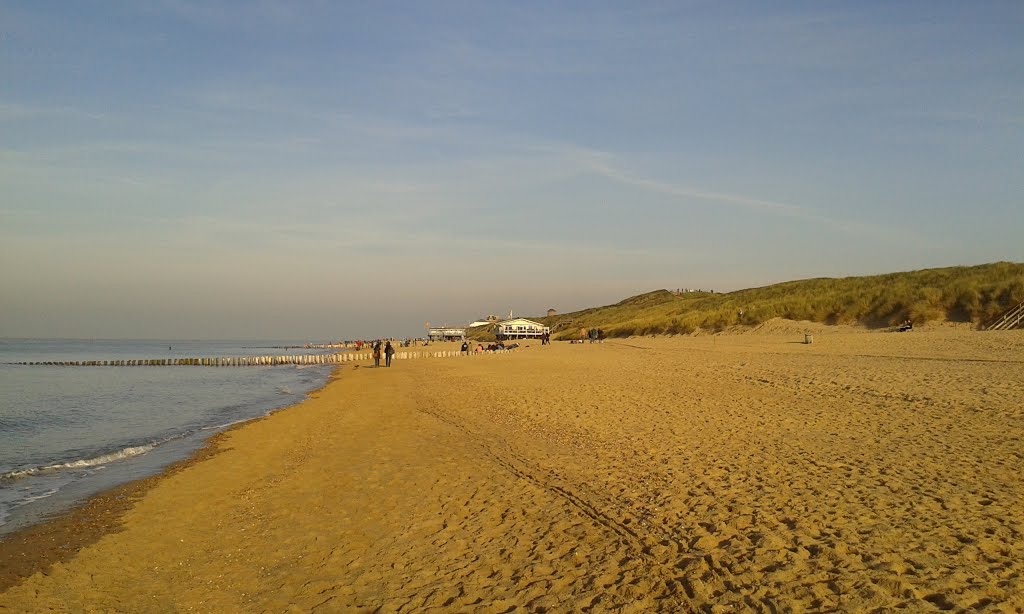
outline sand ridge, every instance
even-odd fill
[[[221,611],[755,611],[1020,610],[1023,606],[1024,532],[1023,338],[1019,333],[981,333],[953,329],[898,335],[836,329],[816,331],[813,345],[802,345],[793,333],[618,340],[602,344],[538,346],[502,357],[396,362],[395,369],[349,369],[309,401],[229,433],[219,443],[222,452],[159,481],[123,518],[123,528],[82,549],[75,557],[0,594],[0,610]]]

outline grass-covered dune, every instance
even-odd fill
[[[874,328],[892,326],[909,318],[916,324],[939,321],[971,322],[980,326],[988,323],[1010,307],[1024,301],[1024,264],[1001,262],[979,266],[939,268],[872,276],[839,278],[820,278],[788,282],[727,293],[692,293],[677,295],[663,289],[630,298],[613,305],[535,319],[552,327],[554,339],[578,338],[581,328],[599,327],[609,336],[657,334],[685,334],[700,330],[718,331],[734,325],[756,325],[775,317],[835,324],[858,324]]]

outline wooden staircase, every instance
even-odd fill
[[[1022,303],[1010,309],[999,318],[995,322],[988,326],[986,330],[1008,330],[1017,328],[1021,328],[1024,323],[1024,301]]]

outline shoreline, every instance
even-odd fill
[[[94,533],[48,569],[0,593],[0,606],[15,610],[196,611],[435,610],[478,612],[611,610],[660,612],[762,609],[769,611],[886,611],[896,609],[1018,609],[1024,605],[1024,511],[1014,504],[1024,493],[1019,443],[1024,437],[1018,400],[1024,389],[1024,335],[947,330],[915,335],[871,335],[839,330],[806,346],[794,335],[635,339],[597,344],[532,345],[504,358],[401,362],[392,369],[357,368],[335,377],[303,403],[221,434],[205,457],[110,495],[111,518],[94,515]]]
[[[240,421],[221,428],[205,439],[199,447],[187,456],[164,467],[154,474],[129,481],[92,495],[64,510],[48,516],[39,521],[0,535],[0,594],[38,572],[44,572],[55,564],[72,559],[83,549],[107,535],[118,532],[124,515],[140,500],[161,481],[223,452],[222,444],[230,433],[284,411],[300,406],[339,378],[343,365],[337,365],[322,385],[308,392],[302,400],[270,411],[262,415]]]

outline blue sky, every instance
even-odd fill
[[[650,289],[687,286],[729,290],[806,277],[856,275],[1024,258],[1024,5],[1019,2],[579,2],[164,2],[6,2],[0,11],[0,336],[240,338],[322,338],[418,334],[424,322],[459,323],[489,313],[541,314],[609,303]]]

